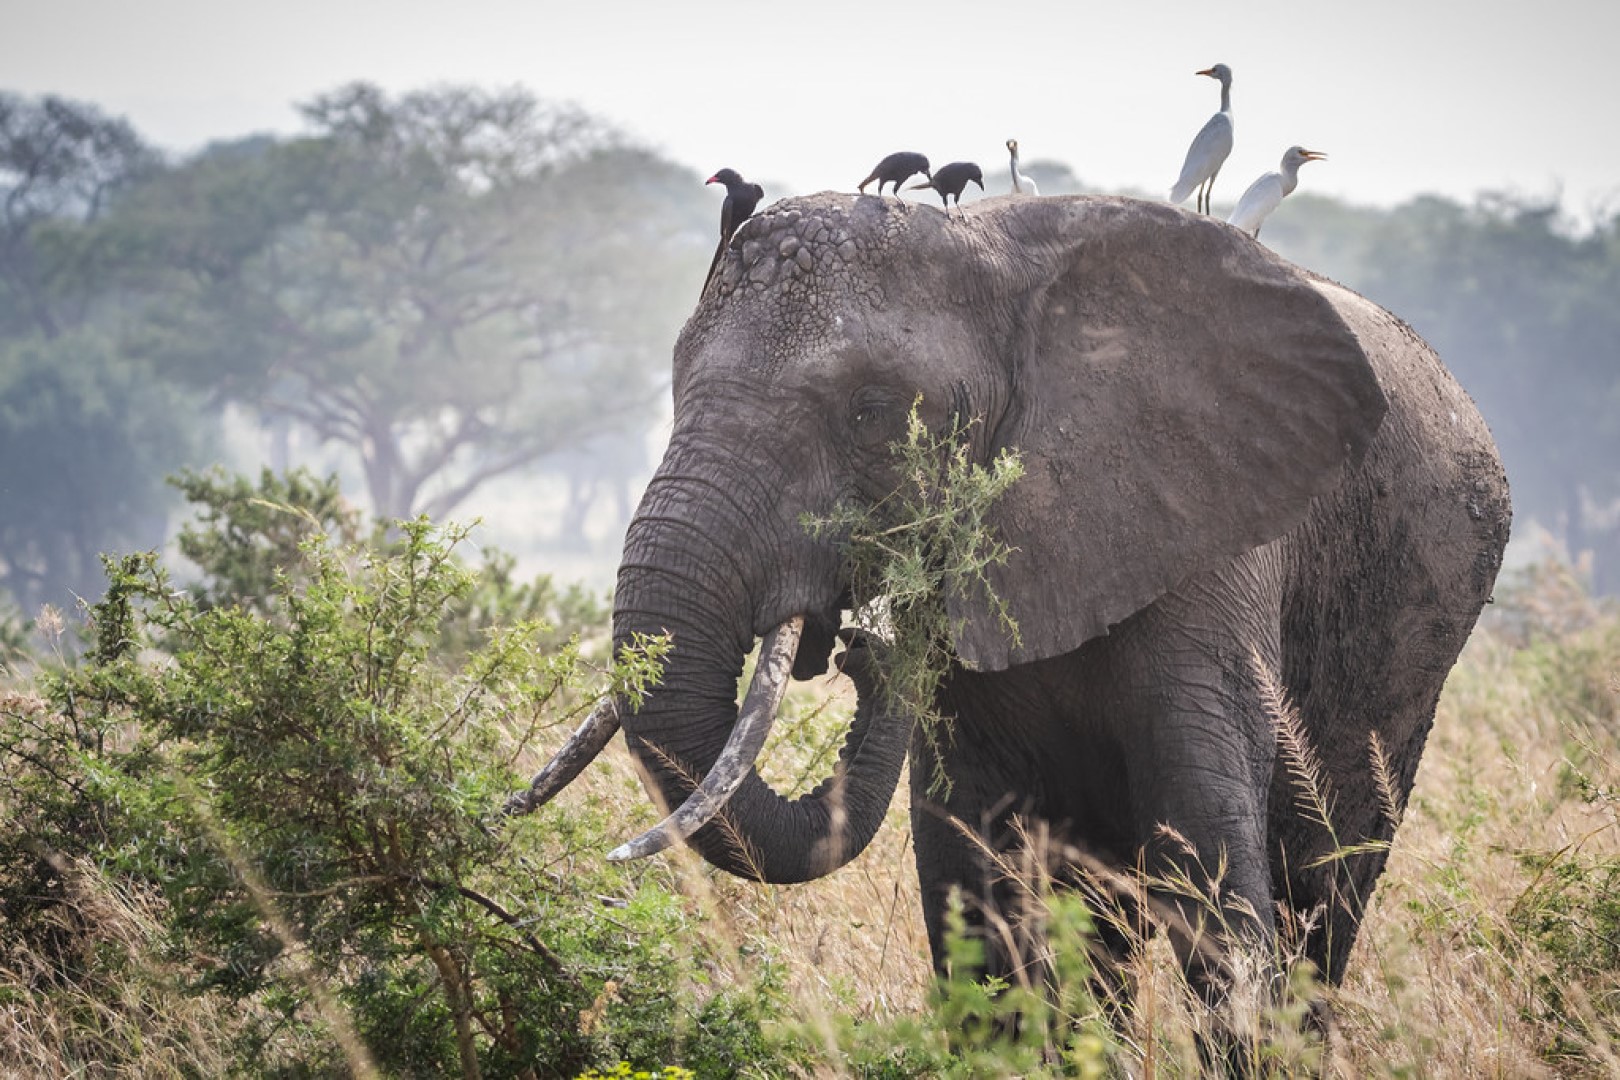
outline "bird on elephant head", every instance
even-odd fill
[[[1019,142],[1015,139],[1009,138],[1006,142],[1006,146],[1009,152],[1009,163],[1012,188],[1012,194],[1039,195],[1039,190],[1034,180],[1029,177],[1020,170]]]
[[[709,184],[722,183],[728,192],[722,201],[719,242],[705,278],[705,288],[712,277],[723,253],[739,225],[753,214],[765,195],[761,185],[748,182],[732,168],[722,168],[704,183]]]
[[[1289,148],[1283,155],[1278,171],[1267,172],[1253,182],[1241,196],[1227,222],[1257,237],[1265,220],[1298,185],[1298,171],[1303,164],[1325,159],[1327,155],[1295,145]]]
[[[882,196],[884,184],[892,184],[895,193],[899,192],[904,181],[919,173],[931,178],[929,159],[921,153],[903,151],[890,154],[883,158],[857,187],[858,192],[864,193],[866,186],[876,180],[878,184],[877,195]]]
[[[1096,867],[1151,871],[1149,917],[1161,920],[1191,978],[1216,992],[1236,952],[1273,964],[1280,917],[1307,929],[1302,948],[1330,983],[1340,980],[1396,823],[1384,808],[1408,795],[1442,685],[1493,586],[1511,520],[1506,482],[1490,435],[1470,400],[1427,345],[1371,301],[1281,260],[1229,227],[1144,200],[1079,196],[984,201],[968,231],[913,203],[825,194],[779,202],[753,226],[740,277],[709,290],[675,343],[670,443],[627,533],[613,604],[615,645],[667,631],[674,643],[660,683],[638,703],[606,702],[516,803],[527,809],[557,793],[621,727],[656,802],[677,809],[666,822],[611,854],[639,858],[681,841],[727,872],[779,884],[826,875],[858,856],[880,825],[908,757],[914,854],[929,945],[943,971],[951,897],[966,898],[966,931],[983,945],[983,973],[1016,982],[1044,962],[1039,921],[1016,918],[1026,885],[1007,876],[1032,828],[1051,837],[1047,880],[1076,885]],[[985,569],[984,586],[946,592],[951,660],[932,706],[951,721],[950,739],[928,740],[881,689],[886,645],[843,624],[856,598],[841,544],[802,525],[847,500],[879,504],[902,482],[892,453],[914,414],[932,432],[971,417],[962,451],[982,466],[1015,452],[1025,471],[984,517],[1011,553]],[[839,641],[859,701],[832,775],[803,797],[786,799],[755,767],[787,682],[825,673]],[[1335,797],[1331,829],[1300,803],[1274,715],[1278,685],[1293,693],[1296,739],[1309,744]],[[1199,902],[1169,881],[1197,883],[1227,929],[1217,948],[1177,930],[1204,924]],[[745,658],[761,637],[760,659],[739,711],[734,695]]]
[[[960,197],[969,182],[977,184],[982,191],[984,187],[981,169],[977,164],[969,162],[951,162],[936,171],[929,181],[914,185],[906,190],[933,189],[939,193],[943,204],[948,212],[950,205],[950,199],[954,198],[959,207]]]
[[[1231,69],[1224,63],[1194,73],[1216,79],[1221,85],[1221,107],[1202,127],[1188,148],[1180,174],[1169,195],[1170,202],[1180,204],[1197,189],[1196,210],[1208,214],[1213,184],[1222,166],[1231,153],[1234,143],[1234,122],[1230,94],[1233,78]]]

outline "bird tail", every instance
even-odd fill
[[[906,189],[907,190],[934,189],[936,185],[930,180],[913,185]]]
[[[1183,202],[1191,195],[1198,185],[1197,181],[1178,180],[1169,193],[1169,201],[1176,205]]]
[[[705,293],[716,272],[718,264],[727,246],[728,238],[722,237],[717,247],[700,291],[700,300]]]
[[[864,188],[874,180],[878,178],[878,173],[874,172],[858,184],[857,191],[864,194]]]

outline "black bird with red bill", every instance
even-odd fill
[[[704,283],[704,289],[713,275],[723,252],[740,224],[751,216],[764,196],[763,188],[757,184],[747,182],[738,172],[730,168],[722,168],[707,180],[706,184],[722,183],[728,191],[721,206],[720,239]]]

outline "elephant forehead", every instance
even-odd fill
[[[899,200],[825,194],[784,200],[743,224],[721,261],[717,286],[708,293],[688,329],[694,346],[712,340],[718,332],[744,325],[768,349],[777,344],[786,350],[832,345],[844,317],[881,309],[890,299],[884,284],[896,281],[886,266],[903,255],[916,208]]]

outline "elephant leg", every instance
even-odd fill
[[[1095,883],[1080,869],[1073,844],[1084,845],[1090,861],[1115,866],[1128,836],[1084,828],[1090,807],[1063,802],[1062,795],[1081,789],[1098,791],[1097,805],[1118,805],[1081,763],[1098,758],[1092,746],[1041,706],[1043,699],[1074,697],[1072,684],[1050,695],[1036,680],[1012,674],[986,675],[957,673],[942,704],[958,718],[937,751],[920,731],[914,736],[911,761],[913,835],[926,925],[937,972],[975,978],[990,976],[1034,989],[1049,984],[1054,974],[1046,932],[1050,889],[1084,894],[1093,913],[1089,960],[1095,998],[1122,1007],[1131,997],[1123,972],[1139,937],[1135,912],[1112,918],[1118,896],[1096,897]],[[949,914],[953,897],[959,902],[963,929],[979,958],[965,973],[951,956]],[[935,788],[936,763],[941,763],[951,782],[948,791]],[[1050,820],[1056,805],[1065,807],[1056,822]]]
[[[1312,522],[1293,541],[1295,566],[1283,606],[1283,680],[1296,702],[1305,738],[1321,765],[1332,828],[1326,826],[1297,781],[1279,766],[1273,785],[1271,825],[1276,896],[1286,900],[1307,933],[1304,951],[1330,985],[1341,981],[1413,784],[1442,690],[1492,587],[1510,510],[1493,454],[1454,451],[1442,457],[1453,479],[1436,480],[1433,462],[1412,454],[1407,436],[1376,443],[1352,481],[1318,503]],[[1462,432],[1470,421],[1437,413],[1431,423]],[[1323,542],[1353,532],[1354,543]],[[1437,361],[1414,356],[1437,372]],[[1435,497],[1437,490],[1467,494]]]
[[[1275,928],[1267,834],[1267,812],[1277,744],[1275,722],[1263,705],[1254,658],[1265,670],[1276,671],[1281,572],[1276,553],[1268,548],[1247,554],[1223,571],[1196,578],[1116,629],[1111,669],[1116,680],[1111,722],[1125,752],[1132,815],[1151,897],[1172,916],[1165,923],[1190,980],[1213,1001],[1223,997],[1230,983],[1233,951],[1249,954],[1269,980]]]
[[[932,790],[934,772],[932,750],[924,745],[913,750],[911,773],[913,838],[926,927],[936,973],[943,976],[998,977],[1012,984],[1039,983],[1042,948],[1038,914],[1030,907],[1026,882],[1018,880],[1015,820],[1008,798],[992,802],[974,798],[974,778],[957,778],[949,794]],[[970,971],[954,970],[949,943],[951,905],[959,903],[964,935],[982,954]]]

